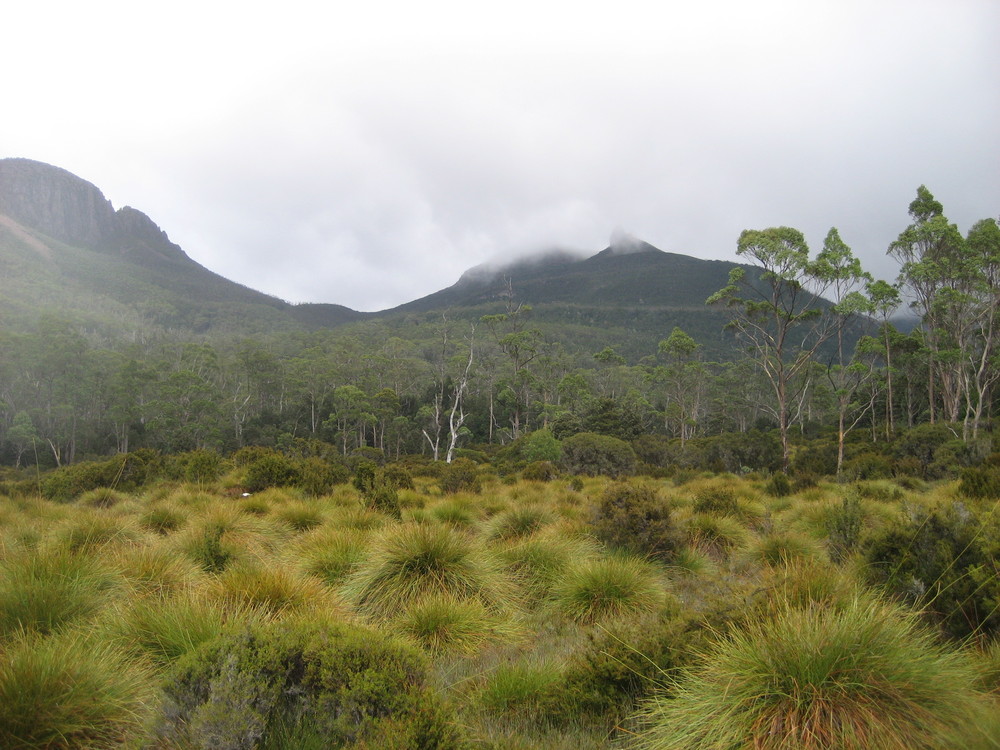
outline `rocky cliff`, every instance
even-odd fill
[[[128,254],[133,257],[147,255],[158,259],[184,257],[183,251],[142,212],[127,206],[116,211],[97,187],[63,169],[39,162],[20,158],[0,159],[0,212],[20,223],[62,242],[104,252]]]

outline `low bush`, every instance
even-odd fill
[[[634,474],[636,466],[635,452],[629,444],[622,440],[611,436],[585,432],[576,434],[562,441],[562,466],[568,473],[594,476],[603,475],[618,478]]]
[[[303,478],[297,462],[279,453],[270,452],[252,461],[246,465],[243,483],[248,492],[259,492],[268,488],[277,487],[290,487],[299,484]]]
[[[157,730],[158,737],[172,746],[212,747],[216,750],[251,750],[303,731],[324,742],[323,747],[447,750],[462,747],[456,721],[446,706],[428,686],[426,664],[418,652],[375,631],[341,625],[300,623],[252,627],[214,640],[181,659],[165,683],[164,723]]]
[[[447,493],[469,492],[476,493],[481,492],[482,484],[477,463],[467,458],[456,458],[442,470],[439,481],[442,492]]]
[[[606,489],[598,506],[593,523],[594,535],[608,546],[628,550],[640,555],[646,555],[669,560],[680,542],[680,536],[672,523],[669,505],[650,484],[633,482],[616,482]]]
[[[871,582],[882,585],[888,592],[920,608],[950,636],[961,639],[976,633],[997,631],[1000,627],[1000,580],[996,560],[997,523],[995,519],[980,519],[960,501],[929,510],[913,506],[904,518],[873,533],[864,543],[865,572]]]

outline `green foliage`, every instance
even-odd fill
[[[326,740],[324,746],[409,748],[448,750],[461,747],[461,739],[449,710],[427,685],[426,664],[417,652],[377,632],[340,624],[260,626],[213,640],[182,659],[165,684],[164,723],[156,733],[167,742],[221,750],[251,750],[276,739],[276,735],[306,730]]]
[[[521,472],[521,477],[526,480],[533,481],[541,481],[545,482],[555,480],[559,475],[559,471],[556,465],[549,461],[536,461],[527,465]]]
[[[773,497],[781,498],[792,494],[792,484],[786,473],[780,472],[775,472],[769,479],[765,487],[765,491]]]
[[[961,474],[961,480],[958,490],[963,497],[974,499],[1000,499],[1000,465],[992,463],[986,465],[964,469]]]
[[[856,599],[843,608],[791,608],[736,629],[707,652],[699,665],[686,671],[670,698],[649,704],[644,717],[647,727],[637,746],[646,750],[689,750],[748,747],[776,750],[839,748],[843,750],[901,750],[991,746],[998,738],[981,736],[979,728],[989,713],[989,705],[974,686],[976,671],[963,655],[946,651],[908,615],[869,599]]]
[[[993,547],[997,522],[988,525],[960,502],[929,510],[913,506],[904,518],[873,533],[863,545],[866,573],[871,581],[884,586],[887,591],[923,609],[926,615],[949,635],[960,639],[982,631],[992,632],[1000,628],[1000,584]]]
[[[573,474],[581,474],[593,476],[604,475],[617,478],[634,474],[636,463],[635,453],[629,444],[617,438],[593,433],[579,433],[565,439],[562,443],[563,453],[562,464],[566,471]]]
[[[349,471],[342,463],[337,463],[318,457],[307,457],[299,463],[300,477],[298,484],[309,496],[319,497],[330,493],[335,485],[345,483],[350,477]]]
[[[671,559],[680,542],[680,537],[671,520],[669,504],[657,494],[656,490],[649,484],[632,482],[617,482],[608,486],[602,497],[593,522],[594,536],[611,547],[625,549],[640,555],[647,555],[665,560]]]
[[[562,675],[561,686],[553,713],[568,724],[585,716],[601,717],[607,725],[618,725],[631,713],[637,703],[657,690],[668,690],[678,668],[691,660],[691,643],[700,640],[697,630],[673,608],[624,620],[590,632],[584,645],[571,654]]]
[[[369,461],[361,461],[356,467],[353,483],[355,487],[362,495],[370,509],[387,514],[397,519],[401,518],[401,510],[398,494],[398,487],[390,477],[374,463]]]
[[[844,495],[839,505],[833,507],[826,517],[826,531],[828,539],[828,553],[832,561],[836,563],[842,563],[853,553],[859,544],[864,523],[864,515],[860,497],[856,494],[851,493]]]
[[[299,468],[295,461],[279,453],[269,453],[251,461],[246,466],[243,483],[248,492],[259,492],[267,488],[296,486],[301,480],[302,476]]]
[[[174,465],[173,473],[186,481],[198,484],[212,482],[218,479],[223,470],[223,459],[216,451],[201,449],[175,455],[170,459],[170,463]]]
[[[555,438],[549,429],[541,429],[531,433],[524,440],[521,452],[522,459],[528,463],[539,462],[558,462],[561,457],[561,442]]]
[[[155,470],[156,458],[147,452],[132,454],[122,454],[106,461],[78,463],[56,469],[43,477],[41,483],[42,496],[57,502],[69,502],[84,492],[100,488],[108,488],[126,491],[140,487]]]
[[[439,482],[442,491],[446,493],[468,492],[479,493],[482,487],[478,466],[475,462],[464,458],[457,458],[442,470]]]

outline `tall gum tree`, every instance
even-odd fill
[[[708,298],[709,305],[725,305],[734,315],[728,326],[745,346],[749,355],[766,378],[774,397],[770,410],[778,423],[783,453],[783,465],[786,471],[790,460],[789,425],[789,406],[794,400],[798,388],[804,387],[805,379],[798,377],[808,370],[818,349],[834,332],[829,304],[819,299],[830,283],[810,260],[808,246],[801,231],[788,227],[775,227],[767,229],[742,231],[738,242],[737,255],[753,263],[760,271],[750,274],[742,267],[735,267],[730,272],[728,285]]]

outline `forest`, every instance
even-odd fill
[[[704,302],[725,314],[728,357],[676,325],[631,361],[598,333],[561,337],[558,327],[538,325],[514,285],[494,311],[449,310],[248,338],[159,330],[114,337],[55,315],[40,315],[33,328],[0,333],[0,747],[285,750],[297,748],[852,748],[1000,748],[1000,447],[996,435],[1000,340],[1000,226],[986,218],[962,235],[923,185],[908,208],[911,222],[887,248],[902,270],[893,282],[872,278],[834,228],[814,255],[797,229],[744,230],[728,282]]]

